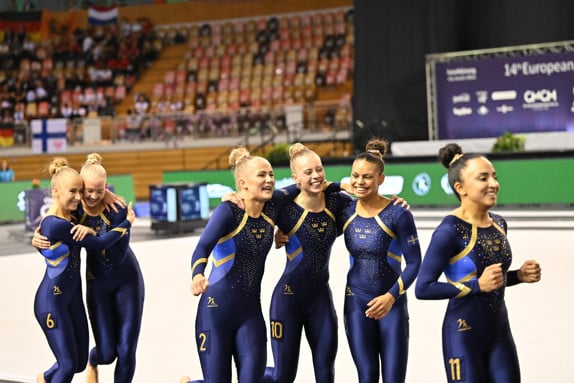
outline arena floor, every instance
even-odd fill
[[[568,210],[556,211],[499,211],[508,218],[509,238],[513,248],[515,269],[526,259],[538,259],[543,269],[542,281],[534,285],[521,285],[507,289],[506,293],[512,328],[519,353],[523,383],[568,383],[574,381],[574,369],[570,366],[574,341],[572,303],[574,299],[570,279],[574,264],[574,255],[569,244],[574,239],[574,213]],[[132,246],[139,259],[146,285],[146,300],[143,324],[138,351],[138,363],[134,383],[177,383],[183,374],[200,379],[201,373],[193,335],[193,324],[198,298],[192,296],[189,289],[191,253],[198,239],[198,233],[164,237],[151,231],[149,219],[138,219],[133,230]],[[12,235],[20,228],[13,225],[0,225],[0,321],[0,382],[34,382],[34,375],[50,366],[54,360],[46,341],[33,315],[34,294],[44,272],[44,264],[38,254],[20,237]],[[412,287],[409,291],[410,329],[410,353],[407,379],[408,383],[436,383],[445,381],[441,353],[441,323],[446,301],[420,301],[415,299]],[[331,268],[331,284],[339,317],[339,348],[336,365],[336,383],[350,383],[358,381],[343,330],[342,317],[344,284],[348,261],[343,241],[340,237],[334,244]],[[262,303],[266,314],[271,293],[284,265],[284,256],[281,250],[273,250],[269,255],[262,287]],[[428,245],[432,231],[445,212],[414,212],[423,249]],[[314,381],[309,348],[304,342],[301,352],[297,383],[308,383]],[[100,369],[100,382],[113,382],[113,367],[103,365]],[[82,372],[76,375],[74,382],[85,382]],[[271,351],[268,364],[272,364]]]

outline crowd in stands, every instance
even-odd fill
[[[336,87],[347,82],[352,72],[354,39],[353,9],[336,9],[259,18],[239,19],[187,25],[162,27],[156,33],[170,44],[185,43],[189,47],[183,60],[174,69],[166,71],[163,81],[156,83],[151,94],[136,94],[125,123],[124,132],[132,131],[130,137],[148,138],[157,118],[165,122],[165,131],[173,130],[196,136],[229,135],[241,135],[247,131],[258,131],[267,126],[283,128],[285,124],[284,105],[313,103],[322,88]],[[348,102],[342,102],[345,106],[326,111],[322,122],[330,126],[347,119]]]
[[[65,26],[52,25],[52,39],[35,41],[21,31],[7,30],[0,44],[0,125],[23,124],[33,118],[115,116],[115,105],[124,100],[144,69],[156,58],[164,46],[174,44],[187,44],[187,53],[175,68],[166,71],[163,81],[156,84],[150,94],[136,93],[126,115],[118,117],[114,139],[131,141],[186,136],[242,135],[246,132],[275,132],[287,128],[284,106],[292,104],[313,104],[320,90],[345,84],[352,74],[354,40],[353,9],[333,9],[320,11],[172,26],[155,27],[148,20],[142,19],[132,22],[124,17],[119,23],[68,31]],[[321,124],[333,128],[350,117],[348,95],[317,117]]]
[[[115,104],[124,99],[141,72],[145,68],[156,58],[162,46],[157,44],[153,26],[148,20],[140,19],[132,22],[124,18],[120,23],[101,26],[91,26],[85,29],[76,29],[71,32],[56,25],[52,25],[52,38],[36,42],[22,30],[6,30],[0,43],[0,103],[2,123],[22,123],[34,118],[64,117],[69,118],[93,115],[115,115]]]

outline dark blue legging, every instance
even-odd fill
[[[443,324],[443,355],[448,382],[481,383],[519,383],[521,378],[518,359],[515,344],[510,329],[505,304],[501,306],[495,313],[490,313],[486,310],[469,306],[447,311]]]
[[[315,383],[334,383],[334,367],[338,344],[337,333],[337,319],[332,299],[332,295],[328,285],[323,288],[313,302],[309,302],[304,293],[299,295],[283,295],[283,284],[275,290],[271,304],[270,313],[270,334],[274,360],[274,368],[267,368],[264,379],[264,383],[292,383],[296,377],[303,327],[312,353],[315,376]]]
[[[136,351],[140,332],[144,300],[144,282],[137,264],[132,267],[124,267],[113,275],[97,274],[96,278],[87,281],[87,300],[89,314],[96,345],[91,351],[89,359],[92,366],[103,364],[111,364],[117,359],[114,375],[114,383],[130,383],[134,376],[136,364]],[[123,264],[129,264],[131,260],[126,260]]]
[[[358,372],[359,383],[378,383],[380,376],[380,365],[382,365],[382,375],[384,383],[400,383],[405,381],[408,356],[409,330],[407,303],[404,295],[399,298],[385,317],[379,320],[370,319],[365,316],[367,305],[371,298],[366,297],[362,299],[357,295],[348,295],[345,299],[344,311],[346,333],[353,359]]]
[[[64,273],[53,279],[48,277],[46,273],[35,296],[34,309],[35,315],[47,339],[51,350],[56,358],[56,362],[44,374],[44,379],[49,383],[62,383],[71,382],[75,373],[81,372],[85,369],[88,359],[89,336],[87,319],[82,296],[82,288],[79,275],[71,277],[68,273]]]
[[[227,298],[236,302],[225,309],[221,303],[216,307],[209,307],[207,295],[210,291],[215,298],[214,302],[224,302],[224,298],[214,293],[216,289],[213,284],[207,294],[202,295],[199,304],[196,321],[196,342],[205,383],[230,383],[232,378],[232,358],[236,361],[238,381],[242,383],[262,383],[267,358],[266,329],[264,320],[258,299],[233,299],[232,294],[227,292]]]

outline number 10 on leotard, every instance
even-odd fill
[[[461,379],[461,367],[460,358],[450,358],[448,362],[449,362],[450,367],[451,379],[453,381],[460,381]]]
[[[283,329],[282,322],[278,321],[271,321],[270,323],[271,337],[275,339],[282,339],[283,335]]]

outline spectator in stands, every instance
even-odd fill
[[[36,7],[35,3],[31,0],[25,0],[24,4],[23,5],[23,11],[32,11],[36,9]]]
[[[5,160],[2,160],[2,163],[0,171],[0,182],[11,182],[15,181],[15,174],[13,170],[9,165],[7,160],[3,159]]]
[[[136,100],[134,104],[134,109],[136,114],[140,115],[144,115],[148,113],[149,111],[150,105],[148,100],[146,96],[145,95],[140,93],[136,96]]]

